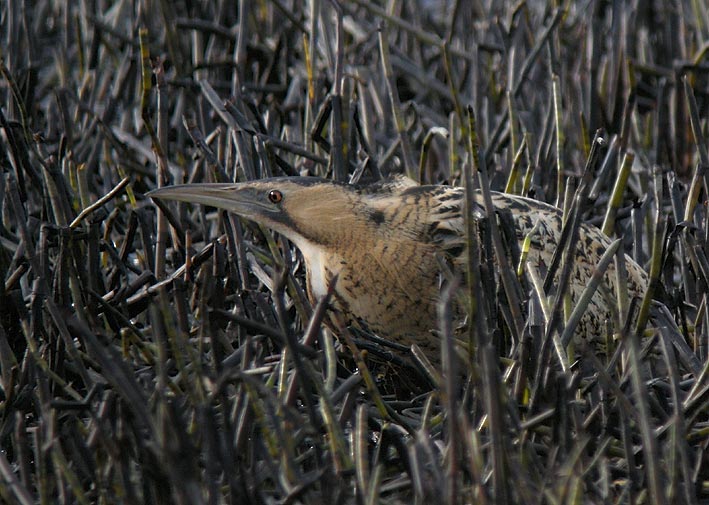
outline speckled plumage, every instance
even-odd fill
[[[517,238],[520,244],[528,235],[531,241],[529,253],[526,259],[526,268],[535,268],[540,279],[544,279],[559,245],[563,224],[561,211],[555,207],[540,201],[514,195],[492,192],[493,205],[498,213],[507,212],[512,216]],[[576,302],[587,285],[600,259],[612,242],[596,227],[581,224],[579,233],[570,280],[569,290],[572,302]],[[605,320],[613,318],[616,302],[616,278],[615,267],[612,262],[604,277],[604,281],[593,296],[580,322],[575,334],[579,339],[600,340],[605,336]],[[434,206],[431,219],[439,229],[443,229],[450,249],[463,245],[463,218],[461,210],[464,193],[462,188],[445,187],[440,196],[433,196],[434,201],[441,202]],[[647,273],[634,261],[626,256],[627,285],[629,298],[642,296],[648,285]],[[483,204],[481,195],[474,197],[482,215]],[[453,201],[459,202],[455,209],[450,207]],[[555,280],[559,278],[560,268],[556,273]],[[462,263],[462,257],[457,263]],[[456,194],[455,200],[451,195]]]
[[[439,344],[431,331],[437,328],[440,264],[437,256],[443,255],[452,265],[462,264],[465,257],[463,188],[447,186],[419,186],[405,177],[369,186],[351,186],[313,178],[275,178],[239,184],[201,184],[167,187],[154,192],[151,196],[205,204],[226,209],[267,226],[285,235],[301,250],[306,264],[309,294],[314,298],[321,296],[334,275],[338,275],[333,306],[350,318],[364,321],[370,329],[386,339],[408,345],[415,343],[430,353],[438,353]],[[545,275],[561,235],[562,213],[554,207],[531,199],[493,192],[493,202],[497,212],[511,212],[519,242],[539,223],[531,237],[532,245],[527,264]],[[571,279],[571,299],[576,300],[590,279],[592,271],[611,241],[597,229],[583,224],[579,234],[578,249]],[[582,338],[594,338],[600,335],[603,321],[611,316],[611,304],[599,288],[579,325],[577,335]],[[630,295],[642,295],[647,285],[646,273],[629,258],[626,262]],[[606,293],[616,293],[613,266],[605,275]],[[473,215],[479,218],[483,208],[478,195],[477,207]]]

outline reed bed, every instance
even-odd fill
[[[200,2],[8,1],[0,4],[0,205],[0,500],[9,503],[236,503],[432,503],[709,503],[709,235],[708,196],[709,8],[702,0],[604,2],[419,0],[410,2],[249,0]],[[542,280],[488,269],[511,228],[504,215],[473,222],[471,272],[483,273],[471,293],[470,338],[465,360],[451,360],[454,328],[447,302],[465,290],[460,284],[443,291],[441,305],[442,363],[433,367],[416,351],[391,349],[360,329],[331,323],[326,299],[314,304],[305,296],[303,259],[287,240],[224,212],[187,204],[158,206],[144,194],[159,186],[187,182],[247,180],[278,175],[313,175],[351,182],[375,180],[399,172],[429,185],[443,182],[528,195],[564,208],[572,227],[589,222],[619,241],[606,260],[622,263],[625,251],[651,274],[650,291],[641,301],[617,293],[619,320],[608,322],[606,350],[598,353],[559,347],[576,306],[549,297]],[[562,273],[574,261],[572,247],[558,258]]]

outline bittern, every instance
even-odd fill
[[[179,185],[161,188],[150,193],[150,197],[202,204],[226,210],[263,225],[287,237],[301,252],[305,262],[308,294],[313,301],[324,295],[331,280],[337,274],[333,307],[352,320],[360,319],[380,337],[409,346],[415,342],[427,353],[435,356],[439,346],[432,330],[438,329],[437,310],[440,288],[441,256],[452,265],[461,265],[467,255],[464,220],[465,194],[464,188],[438,185],[419,186],[409,179],[402,177],[386,182],[360,186],[344,184],[313,177],[282,177],[233,184],[213,183]],[[562,214],[558,208],[528,198],[493,192],[492,198],[496,211],[510,211],[519,241],[529,234],[532,241],[527,263],[543,273],[550,264],[562,232]],[[582,224],[569,289],[572,300],[576,300],[589,281],[599,259],[611,241],[596,228]],[[610,317],[612,304],[607,289],[605,295],[600,290],[595,293],[579,325],[577,335],[600,340],[604,333],[604,321]],[[642,295],[647,286],[647,275],[632,259],[626,258],[630,295]],[[615,293],[615,275],[612,264],[605,276],[606,285]],[[478,211],[482,211],[482,197],[477,195]]]

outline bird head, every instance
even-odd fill
[[[324,245],[338,238],[357,224],[357,217],[362,206],[362,199],[357,197],[357,187],[314,177],[280,177],[240,183],[206,183],[178,185],[160,188],[149,193],[150,197],[205,205],[227,210],[239,216],[263,225],[282,234],[299,246],[307,243]]]
[[[430,219],[436,219],[435,213],[429,213],[431,204],[435,203],[430,197],[440,196],[448,190],[442,186],[420,187],[412,180],[404,176],[396,176],[385,181],[366,185],[351,185],[315,177],[278,177],[238,183],[203,183],[168,186],[151,191],[148,197],[206,205],[226,210],[246,219],[253,221],[282,234],[300,248],[316,246],[320,248],[365,247],[373,241],[382,240],[391,241],[420,240],[432,230]],[[457,211],[449,198],[440,208]],[[449,223],[456,216],[444,216]]]

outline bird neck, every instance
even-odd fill
[[[361,317],[366,320],[372,330],[391,337],[416,333],[417,328],[430,325],[435,315],[435,304],[438,294],[436,278],[438,274],[434,245],[422,239],[428,226],[420,213],[423,209],[399,198],[390,201],[380,198],[362,203],[339,216],[331,216],[312,231],[311,238],[320,233],[328,238],[317,242],[303,238],[295,242],[306,262],[309,294],[315,301],[323,296],[334,276],[339,276],[335,288],[335,306],[344,313]],[[413,316],[410,310],[411,306],[418,308]]]

